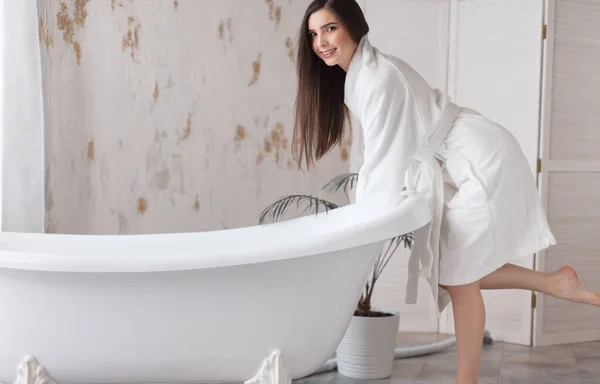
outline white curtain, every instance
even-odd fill
[[[38,19],[36,0],[1,0],[0,25],[2,29],[0,48],[0,87],[1,91],[0,102],[3,106],[0,110],[0,140],[2,153],[1,164],[2,183],[1,194],[1,231],[22,232],[43,232],[45,208],[44,203],[44,123],[40,50],[38,35]]]

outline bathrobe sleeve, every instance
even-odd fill
[[[417,111],[408,85],[402,75],[393,69],[378,68],[363,84],[367,85],[356,87],[359,98],[360,121],[364,134],[364,162],[359,171],[356,194],[356,202],[368,204],[380,208],[392,207],[402,202],[404,198],[402,192],[405,182],[406,173],[414,159],[424,139],[422,124]]]

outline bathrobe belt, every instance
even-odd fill
[[[419,152],[416,157],[417,160],[423,161],[434,157],[436,153],[445,139],[459,113],[459,107],[455,103],[449,102],[440,121],[439,121],[437,129],[429,136],[427,144]]]
[[[451,128],[459,113],[459,107],[450,101],[436,129],[429,138],[427,143],[419,152],[410,166],[405,176],[406,193],[410,195],[420,195],[428,200],[432,218],[429,224],[416,230],[414,234],[414,242],[408,265],[408,276],[405,303],[410,304],[416,302],[418,291],[418,276],[428,279],[434,298],[438,299],[438,290],[437,281],[438,277],[439,243],[444,200],[443,169],[435,156]]]

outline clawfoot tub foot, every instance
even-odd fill
[[[281,350],[277,349],[272,352],[270,356],[264,360],[259,372],[251,378],[244,381],[244,384],[291,384],[292,381],[290,375],[287,362],[283,356]]]
[[[57,384],[47,374],[43,366],[39,364],[35,358],[31,356],[26,356],[19,366],[17,368],[17,377],[13,384]]]

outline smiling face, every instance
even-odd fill
[[[348,31],[338,19],[335,14],[325,8],[321,9],[313,13],[308,20],[308,30],[309,36],[312,41],[312,49],[327,65],[331,66],[338,65],[347,72],[351,60],[357,45],[352,38]]]

